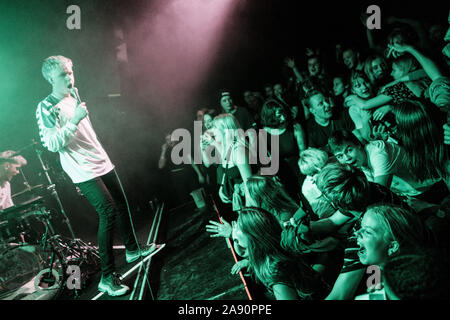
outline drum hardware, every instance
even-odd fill
[[[29,244],[38,244],[40,235],[44,232],[42,225],[45,224],[42,219],[46,220],[50,219],[50,213],[42,205],[42,197],[38,197],[26,202],[0,211],[0,242],[8,244],[8,243]]]
[[[20,205],[7,212],[9,217],[16,215],[22,229],[20,233],[21,240],[17,240],[17,234],[12,236],[16,243],[0,243],[0,273],[3,273],[0,282],[0,299],[42,299],[42,296],[57,297],[64,291],[65,282],[68,276],[66,272],[71,265],[77,265],[80,269],[80,280],[83,289],[91,275],[97,272],[100,267],[100,258],[96,249],[91,245],[79,239],[66,238],[56,234],[51,222],[51,213],[42,206],[38,209],[27,211],[23,208],[32,208],[40,199],[25,205]],[[25,241],[28,231],[34,228],[26,229],[26,219],[32,217],[42,223],[45,229],[42,233],[42,237],[34,242]],[[21,258],[25,253],[21,251],[27,251],[29,254],[28,259],[35,261],[32,263]],[[0,226],[11,224],[11,220],[0,221]],[[71,293],[78,297],[79,291],[75,288]],[[41,263],[35,263],[37,258],[41,259]],[[38,251],[44,254],[34,254]]]
[[[57,191],[49,173],[49,166],[45,164],[41,156],[43,152],[40,148],[34,148],[48,183],[48,186],[40,185],[30,186],[22,171],[25,189],[13,195],[15,197],[27,192],[48,190],[56,200],[64,222],[70,231],[71,238],[63,237],[55,232],[51,222],[52,214],[43,205],[43,197],[38,197],[10,208],[0,211],[0,273],[10,273],[8,282],[12,288],[15,282],[20,289],[13,291],[7,291],[8,298],[41,299],[43,291],[53,289],[57,291],[52,297],[58,296],[61,292],[68,276],[65,272],[70,265],[77,265],[80,269],[81,282],[83,286],[91,275],[100,269],[100,258],[97,249],[90,244],[76,238]],[[25,248],[32,248],[33,252],[29,252],[30,261],[38,258],[42,260],[38,265],[42,266],[40,270],[26,266],[27,261],[16,257],[24,255]],[[33,284],[27,283],[28,289],[24,289],[25,284],[18,280],[24,278],[20,270],[32,269],[33,273],[28,272],[27,276],[34,275]],[[0,274],[0,299],[3,299],[4,277]],[[35,292],[31,292],[33,288],[42,288]],[[78,297],[78,291],[74,290],[75,297]],[[27,148],[36,144],[34,140]],[[39,228],[35,227],[36,222],[39,222]],[[43,252],[43,254],[35,254],[34,252]],[[9,259],[10,256],[18,259]]]
[[[43,151],[39,149],[35,149],[48,182],[48,186],[47,188],[55,198],[58,204],[60,211],[64,218],[64,221],[68,227],[72,236],[69,242],[67,239],[63,242],[61,236],[56,235],[52,229],[50,229],[51,234],[52,241],[51,244],[55,250],[59,251],[61,255],[65,259],[67,264],[77,264],[81,267],[85,265],[88,266],[99,266],[99,258],[98,250],[91,245],[86,243],[80,239],[76,238],[71,226],[70,222],[64,210],[63,206],[56,189],[56,186],[53,182],[48,172],[49,168],[43,161],[41,155]],[[51,224],[47,225],[51,228]]]
[[[51,178],[48,172],[49,171],[49,167],[45,165],[42,159],[42,155],[43,151],[40,149],[36,148],[35,150],[40,163],[43,169],[45,175],[48,182],[48,186],[47,189],[49,190],[56,200],[60,210],[59,210],[63,217],[63,221],[67,226],[73,239],[76,239],[75,235],[69,220],[66,214],[63,206],[59,196],[56,190],[56,187]]]
[[[43,190],[44,188],[45,187],[41,184],[33,186],[29,186],[29,184],[25,189],[21,191],[16,193],[11,196],[13,199],[19,196],[28,192],[34,191],[34,192]]]
[[[51,299],[58,295],[63,290],[62,281],[56,281],[52,287],[42,282],[42,274],[45,273],[49,266],[49,258],[50,252],[43,250],[39,245],[15,244],[9,244],[3,246],[0,252],[0,272],[2,276],[0,278],[0,300],[20,300]],[[58,274],[58,279],[63,279],[64,270],[60,261],[57,259],[53,261],[52,275]]]
[[[55,276],[54,265],[53,261],[57,260],[61,262],[64,271],[69,270],[68,269],[69,266],[78,266],[80,273],[79,272],[81,285],[80,289],[84,289],[92,274],[97,273],[100,268],[100,258],[97,251],[89,244],[86,243],[79,239],[68,239],[56,234],[43,240],[43,247],[51,247],[51,254],[49,266],[41,275],[42,277],[41,282],[53,287],[58,280]],[[75,298],[79,298],[79,292],[77,288],[73,288],[73,294]],[[64,284],[69,276],[64,272],[63,279]]]

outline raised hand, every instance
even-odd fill
[[[227,203],[231,203],[232,201],[233,200],[229,198],[223,193],[223,189],[222,185],[219,189],[219,196],[222,201],[222,202]]]
[[[353,107],[364,108],[365,100],[355,95],[350,95],[345,98],[344,103],[347,107]]]
[[[372,129],[372,138],[375,140],[380,140],[387,141],[387,140],[389,137],[389,133],[388,133],[385,125],[383,124],[377,124],[379,125],[375,125]]]
[[[294,59],[286,57],[284,61],[286,66],[292,69],[295,68],[295,63]]]
[[[391,110],[391,106],[387,105],[380,107],[374,111],[373,115],[373,119],[378,121],[383,119],[386,114]]]
[[[360,20],[364,27],[367,27],[367,22],[368,16],[366,12],[362,12],[360,15]]]
[[[80,121],[84,119],[88,114],[87,108],[85,103],[84,102],[77,105],[74,112],[74,116],[72,118],[71,122],[76,125],[78,125]]]
[[[396,58],[397,58],[402,55],[404,54],[402,53],[409,51],[411,48],[411,46],[403,43],[401,43],[395,42],[397,43],[388,44],[388,48],[387,57],[393,56],[391,57]]]
[[[310,48],[306,48],[305,53],[307,57],[309,57],[315,55],[315,52]]]
[[[211,220],[208,222],[211,224],[206,225],[206,231],[211,233],[210,237],[223,237],[227,238],[231,237],[232,233],[232,227],[223,217],[222,220],[223,224],[220,224],[222,223]]]

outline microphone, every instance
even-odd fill
[[[78,89],[76,87],[72,86],[70,90],[72,94],[74,97],[75,98],[77,99],[78,103],[81,103],[81,99],[79,95]]]

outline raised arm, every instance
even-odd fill
[[[344,102],[346,106],[351,107],[353,106],[366,110],[374,109],[387,104],[391,102],[392,98],[384,94],[379,94],[379,95],[371,99],[365,100],[355,95],[350,95],[346,97],[345,102]]]
[[[317,234],[328,234],[333,232],[351,219],[347,216],[343,215],[340,211],[336,211],[333,215],[328,218],[318,220],[310,223],[309,232]]]
[[[290,58],[285,58],[284,63],[285,61],[286,66],[290,68],[293,72],[297,79],[301,82],[305,81],[303,77],[297,68],[295,64],[295,63],[294,59]]]
[[[158,164],[158,168],[161,169],[163,169],[165,166],[167,162],[167,155],[168,145],[165,143],[164,143],[161,148],[161,152],[160,157]]]
[[[397,22],[410,26],[416,33],[418,35],[420,47],[425,48],[429,48],[430,46],[428,39],[428,37],[426,31],[423,26],[420,22],[414,19],[405,18],[391,17],[388,17],[388,23],[392,23]]]
[[[297,123],[295,123],[294,126],[294,135],[296,139],[299,150],[300,153],[306,149],[306,137],[303,129],[301,125]]]
[[[326,300],[352,300],[360,283],[364,274],[365,269],[359,269],[357,270],[351,271],[339,274],[337,279],[330,294],[326,298]]]
[[[444,76],[443,75],[436,63],[432,60],[426,56],[414,47],[410,45],[393,44],[388,46],[390,51],[399,52],[407,52],[414,56],[430,79],[433,81],[440,77]]]

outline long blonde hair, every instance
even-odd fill
[[[244,132],[239,123],[237,119],[231,114],[225,113],[226,114],[221,114],[215,117],[213,121],[212,127],[218,130],[219,134],[221,134],[223,149],[222,147],[221,156],[222,160],[229,160],[229,158],[233,158],[233,151],[236,146],[243,146],[248,149],[248,145],[245,139]],[[230,147],[233,147],[229,156],[227,156]]]

